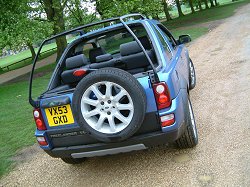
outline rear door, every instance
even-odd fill
[[[170,64],[169,64],[174,70],[176,74],[178,79],[182,81],[183,80],[185,80],[187,83],[188,81],[188,74],[189,76],[188,67],[187,48],[183,45],[177,45],[177,43],[173,36],[162,24],[158,24],[157,26],[166,42],[168,45],[172,55],[172,57],[170,60]],[[180,84],[183,85],[185,84]]]

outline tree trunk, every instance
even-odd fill
[[[195,12],[193,5],[193,0],[188,0],[191,10],[192,13],[196,13]]]
[[[176,0],[176,3],[179,17],[185,16],[184,15],[181,9],[180,1],[178,0]]]
[[[47,18],[49,21],[53,23],[53,34],[57,34],[64,31],[65,29],[65,23],[63,15],[63,10],[65,5],[62,5],[60,1],[56,0],[43,0],[45,12],[46,12]],[[58,61],[67,45],[66,35],[61,37],[56,39],[57,49],[57,58],[56,60]]]
[[[212,8],[213,7],[215,6],[213,2],[213,0],[209,0]]]
[[[205,5],[205,8],[208,9],[209,9],[208,2],[207,0],[203,0]]]
[[[167,4],[166,0],[162,0],[162,4],[163,4],[164,11],[167,21],[172,20],[172,19],[169,12],[168,8],[168,4]]]
[[[204,10],[202,8],[201,0],[199,0],[197,1],[199,9],[200,11]]]
[[[96,10],[99,14],[101,18],[101,19],[105,19],[105,18],[102,5],[100,0],[96,0]]]
[[[32,60],[35,58],[36,54],[35,50],[33,46],[30,42],[26,42],[28,43],[26,44],[28,47],[30,51],[32,56]]]
[[[215,6],[218,6],[218,4],[217,0],[215,0]]]

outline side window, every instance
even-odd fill
[[[156,26],[158,26],[162,33],[163,33],[164,37],[166,37],[171,44],[174,49],[176,46],[176,42],[173,36],[172,35],[163,25],[159,24]]]
[[[163,45],[164,51],[165,51],[168,58],[171,59],[172,57],[172,53],[170,47],[166,41],[165,41],[164,37],[163,37],[161,32],[158,30],[160,28],[155,27],[156,32],[161,42],[162,47]]]

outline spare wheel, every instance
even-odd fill
[[[115,68],[103,68],[90,73],[79,82],[74,92],[72,107],[75,119],[80,126],[98,140],[106,142],[113,142],[125,140],[134,134],[140,127],[144,119],[146,110],[146,96],[144,90],[140,84],[132,75],[125,71]]]

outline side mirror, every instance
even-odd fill
[[[183,44],[188,43],[192,41],[190,35],[186,34],[188,35],[180,35],[178,41],[179,44]]]

